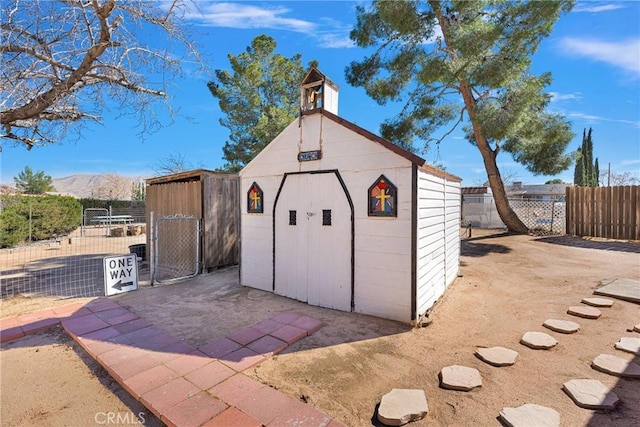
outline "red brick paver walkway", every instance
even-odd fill
[[[241,373],[316,331],[323,325],[318,320],[292,312],[280,313],[249,327],[244,328],[216,341],[197,348],[166,332],[107,298],[100,298],[85,304],[73,304],[63,307],[0,320],[0,343],[38,332],[61,323],[66,332],[106,369],[115,380],[167,425],[184,427],[195,426],[257,426],[311,426],[338,427],[342,424],[312,407],[252,379]]]

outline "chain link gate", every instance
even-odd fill
[[[157,282],[162,283],[193,277],[199,273],[200,267],[200,220],[192,216],[175,215],[160,218],[156,221],[153,238],[153,265],[151,283]]]

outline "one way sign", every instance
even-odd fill
[[[138,288],[137,257],[135,253],[126,255],[107,257],[104,258],[104,269],[105,295],[110,296],[121,293],[137,290]]]

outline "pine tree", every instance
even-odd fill
[[[27,165],[14,179],[14,181],[18,190],[25,194],[44,194],[47,192],[56,191],[53,185],[51,176],[47,175],[42,171],[38,171],[34,173],[32,169]]]
[[[275,52],[276,40],[266,34],[255,37],[246,51],[238,55],[228,54],[231,70],[215,69],[215,79],[207,84],[212,95],[219,100],[219,108],[226,116],[220,120],[220,124],[230,130],[229,139],[223,147],[224,158],[227,162],[221,170],[228,172],[237,172],[250,161],[290,123],[299,115],[300,84],[305,74],[300,53],[288,58]]]
[[[549,97],[544,90],[551,82],[551,74],[533,75],[531,69],[532,58],[542,40],[549,35],[560,15],[570,11],[573,5],[572,1],[496,1],[490,0],[458,1],[392,1],[376,0],[366,7],[356,6],[357,23],[349,35],[355,44],[368,50],[364,60],[351,62],[346,71],[346,81],[362,88],[381,106],[388,102],[403,102],[400,113],[384,122],[381,129],[382,137],[409,147],[413,141],[437,145],[459,125],[464,125],[468,140],[478,149],[483,161],[500,218],[511,232],[525,233],[529,230],[509,205],[497,158],[500,153],[507,153],[534,174],[555,175],[570,167],[571,159],[564,151],[573,137],[570,124],[563,115],[548,110]]]

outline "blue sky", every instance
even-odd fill
[[[576,135],[568,150],[573,151],[580,146],[583,129],[593,127],[594,154],[603,169],[610,165],[612,172],[629,172],[640,179],[640,1],[602,2],[579,2],[571,13],[562,16],[550,37],[544,40],[533,61],[533,73],[552,72],[553,82],[549,89],[553,97],[550,110],[565,114],[571,121]],[[13,178],[26,166],[56,178],[81,173],[152,177],[162,160],[172,156],[182,156],[189,167],[213,169],[224,164],[221,151],[229,132],[218,124],[222,114],[206,86],[210,74],[187,70],[186,76],[170,86],[172,106],[180,111],[171,124],[140,140],[135,120],[119,116],[118,111],[105,111],[101,125],[90,125],[79,140],[72,137],[55,145],[28,150],[4,142],[0,160],[2,183],[13,184]],[[227,53],[240,54],[258,34],[268,34],[278,42],[277,51],[288,57],[300,52],[304,64],[313,59],[319,60],[319,69],[340,86],[339,115],[377,134],[380,123],[397,112],[397,106],[378,106],[362,89],[349,86],[344,79],[344,69],[352,60],[361,60],[366,52],[350,43],[348,34],[355,22],[355,6],[367,2],[345,1],[317,1],[221,2],[198,1],[202,14],[193,13],[187,18],[210,71],[229,68]],[[440,163],[449,172],[462,177],[464,186],[477,185],[487,179],[478,150],[463,139],[461,131],[453,134],[438,147],[420,154],[430,163]],[[572,182],[573,167],[554,177],[532,175],[505,153],[497,158],[503,174],[532,185],[554,178]]]

